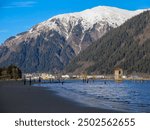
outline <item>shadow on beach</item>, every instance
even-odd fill
[[[54,92],[41,87],[33,87],[27,84],[28,85],[24,85],[23,81],[0,81],[0,112],[3,113],[114,113],[119,111],[108,110],[104,109],[94,108],[88,107],[70,100],[59,96]]]

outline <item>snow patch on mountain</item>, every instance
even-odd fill
[[[61,21],[61,23],[67,30],[68,26],[68,24],[71,20],[72,26],[73,26],[77,25],[80,20],[83,26],[84,30],[88,30],[88,29],[93,27],[94,24],[99,22],[106,21],[113,27],[115,27],[119,26],[124,23],[127,19],[131,19],[130,18],[143,12],[145,10],[140,10],[132,11],[121,9],[115,7],[103,6],[99,6],[94,8],[85,10],[85,11],[74,13],[63,14],[55,16],[46,21],[42,22],[38,27],[39,29],[45,26],[50,27],[48,28],[59,30],[58,26],[58,22]],[[56,19],[57,21],[57,22],[55,21]]]

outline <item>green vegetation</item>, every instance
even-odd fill
[[[15,66],[13,65],[10,66],[6,68],[0,68],[0,79],[17,79],[21,78],[22,74],[21,70]]]
[[[111,74],[112,74],[114,69],[116,66],[123,68],[126,72],[126,73],[130,74],[134,72],[141,73],[145,73],[150,74],[150,11],[147,11],[127,21],[126,23],[119,27],[109,32],[104,36],[96,42],[90,46],[84,51],[79,54],[76,58],[72,60],[70,64],[66,67],[66,71],[69,72],[73,72],[77,71],[78,68],[79,70],[79,64],[81,68],[84,65],[80,65],[81,61],[87,64],[90,62],[94,62],[94,64],[89,67],[85,68],[84,69],[83,71],[87,73]]]

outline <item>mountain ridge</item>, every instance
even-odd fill
[[[7,66],[11,64],[14,64],[21,68],[24,72],[45,71],[56,72],[62,70],[70,61],[73,58],[95,41],[101,37],[107,32],[114,28],[119,26],[132,17],[142,12],[144,10],[133,11],[129,11],[112,7],[100,6],[94,8],[77,13],[72,13],[60,15],[55,16],[43,22],[36,25],[26,32],[21,33],[14,37],[7,39],[1,47],[0,52],[0,66]]]

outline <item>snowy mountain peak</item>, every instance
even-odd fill
[[[97,7],[93,7],[95,8],[85,10],[81,12],[71,13],[58,15],[53,17],[48,20],[43,22],[38,25],[38,30],[44,29],[42,28],[48,27],[49,29],[53,29],[59,31],[57,32],[61,33],[60,24],[62,29],[63,26],[67,32],[70,30],[69,24],[70,25],[73,27],[80,23],[84,31],[91,29],[96,23],[101,23],[101,25],[106,24],[106,23],[112,27],[114,28],[119,26],[125,22],[127,20],[134,16],[139,14],[145,10],[129,11],[124,9],[120,9],[115,7],[103,6],[99,6]],[[65,36],[68,37],[68,36],[69,35]]]
[[[21,40],[25,41],[29,41],[27,39],[37,38],[39,36],[43,37],[46,41],[50,40],[50,38],[56,36],[53,34],[57,32],[60,35],[66,40],[67,44],[69,44],[73,47],[76,54],[77,54],[82,50],[84,49],[90,44],[101,37],[112,28],[115,28],[119,26],[132,17],[139,14],[145,10],[143,10],[129,11],[124,9],[120,9],[115,7],[103,6],[99,6],[91,9],[89,9],[79,12],[65,14],[61,14],[53,17],[44,22],[40,23],[32,28],[26,33],[22,35],[17,36],[11,40],[7,40],[6,44],[4,45],[11,46],[15,44],[19,44]],[[45,38],[42,33],[50,33],[48,32],[53,32],[53,33],[49,35],[49,38]]]

